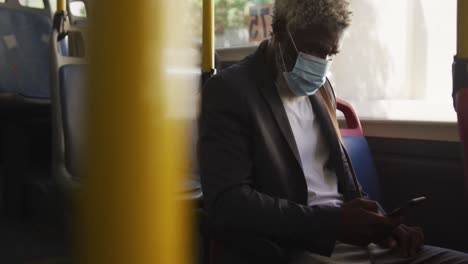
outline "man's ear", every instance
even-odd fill
[[[284,43],[286,35],[285,32],[279,31],[281,32],[276,32],[272,33],[272,39],[273,39],[275,43]]]

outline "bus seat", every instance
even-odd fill
[[[49,152],[50,114],[49,104],[50,100],[50,86],[48,45],[51,28],[51,19],[50,6],[48,0],[43,0],[44,8],[39,9],[22,6],[18,0],[0,1],[0,113],[1,127],[3,134],[1,139],[3,147],[4,158],[0,180],[4,182],[5,195],[4,204],[9,214],[16,217],[21,217],[30,212],[29,208],[31,199],[25,199],[29,194],[30,186],[47,185],[50,168]],[[40,144],[35,143],[40,140]]]
[[[383,203],[379,177],[377,173],[368,143],[364,136],[363,130],[358,117],[352,106],[343,100],[337,99],[337,109],[344,114],[347,127],[340,130],[345,146],[351,159],[354,170],[365,193],[367,193],[370,198],[381,203]]]
[[[46,9],[38,9],[21,6],[17,0],[9,0],[4,3],[0,2],[0,98],[5,99],[14,99],[23,98],[49,101],[50,93],[49,59],[48,46],[49,38],[51,30],[51,16],[48,1],[44,1]]]
[[[62,66],[59,71],[60,91],[61,97],[60,99],[62,115],[63,135],[65,148],[64,159],[66,169],[70,172],[71,175],[76,175],[76,165],[77,167],[76,154],[80,152],[77,148],[81,145],[79,136],[80,134],[80,115],[82,112],[82,103],[81,96],[86,86],[87,68],[86,64],[71,64]]]
[[[77,155],[79,153],[81,129],[81,117],[83,109],[82,104],[82,96],[86,87],[87,69],[87,62],[84,56],[80,57],[70,51],[69,44],[75,40],[69,37],[70,31],[77,35],[82,34],[80,30],[69,26],[65,13],[60,12],[55,14],[50,44],[50,70],[52,74],[51,98],[52,114],[52,173],[59,186],[65,193],[70,194],[79,187],[79,179]],[[86,43],[80,42],[79,45],[83,45]]]
[[[60,39],[60,51],[61,55],[65,56],[69,56],[70,55],[69,52],[68,40],[68,36],[64,37],[61,41]]]
[[[86,23],[82,23],[79,27],[69,24],[65,13],[57,12],[54,17],[54,26],[50,43],[51,57],[52,87],[51,91],[53,142],[53,175],[66,192],[79,188],[81,174],[79,170],[78,154],[80,153],[80,139],[82,123],[81,118],[84,111],[82,96],[87,84],[86,35],[87,30]],[[180,199],[201,202],[202,195],[196,162],[193,162],[193,170],[187,180],[181,184]],[[193,147],[193,155],[195,160],[195,147]],[[64,47],[69,51],[64,53]],[[197,140],[192,140],[195,146]]]

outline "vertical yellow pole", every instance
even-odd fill
[[[162,1],[158,0],[113,0],[110,9],[108,1],[94,1],[91,15],[89,52],[90,56],[89,88],[87,92],[86,136],[84,162],[85,166],[83,182],[83,233],[81,263],[96,264],[146,264],[175,264],[190,263],[190,243],[192,239],[189,225],[191,221],[187,209],[176,198],[185,169],[184,148],[186,139],[182,109],[187,84],[178,72],[190,58],[184,57],[191,33],[182,27],[182,17],[186,15],[185,0]]]
[[[66,0],[57,0],[57,12],[64,11],[66,11]]]
[[[215,35],[214,28],[215,24],[214,17],[214,0],[203,0],[203,45],[202,72],[205,74],[209,74],[214,72],[215,66],[215,60],[214,56],[215,46]]]
[[[460,59],[468,59],[468,1],[464,0],[458,0],[458,36],[457,53],[457,57]]]

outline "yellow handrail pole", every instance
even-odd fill
[[[215,73],[215,34],[214,30],[215,24],[214,15],[215,9],[214,0],[203,0],[203,27],[202,46],[203,44],[202,53],[202,67],[203,79],[205,80]]]
[[[461,59],[468,59],[468,1],[464,0],[458,0],[458,30],[457,53],[457,57]]]
[[[66,0],[57,0],[57,12],[61,12],[66,11]]]
[[[136,0],[113,0],[110,9],[108,1],[94,1],[90,20],[89,71],[89,88],[86,92],[85,136],[83,161],[84,165],[83,189],[81,194],[83,227],[79,263],[98,264],[108,263],[117,264],[144,264],[148,263],[173,264],[190,263],[190,245],[191,239],[189,214],[184,206],[176,198],[184,171],[185,122],[177,116],[177,110],[184,108],[180,100],[167,100],[172,91],[176,91],[177,99],[183,98],[186,83],[167,73],[166,62],[172,59],[183,65],[185,60],[167,56],[169,51],[189,43],[176,38],[190,34],[183,29],[179,17],[185,15],[185,0],[158,1]]]

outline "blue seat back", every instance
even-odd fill
[[[382,198],[380,181],[375,167],[373,158],[366,139],[363,137],[348,136],[344,136],[343,139],[344,143],[352,162],[353,167],[360,183],[363,189],[368,195],[372,199],[377,201],[382,202]]]
[[[46,99],[50,98],[49,53],[49,41],[51,30],[51,22],[50,11],[46,10],[37,10],[30,8],[11,8],[6,4],[0,4],[0,93],[11,93],[33,98]]]
[[[69,49],[68,40],[68,36],[65,37],[65,38],[61,40],[59,44],[62,57],[63,56],[69,56]]]
[[[343,142],[350,157],[353,168],[364,192],[367,193],[370,198],[383,204],[383,194],[382,196],[380,181],[368,143],[364,135],[361,124],[357,115],[352,106],[343,100],[337,99],[337,109],[344,113],[346,125],[348,127],[340,129],[343,140]]]

